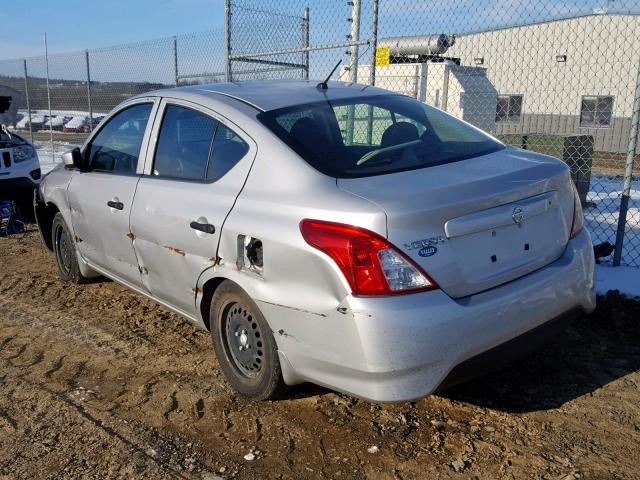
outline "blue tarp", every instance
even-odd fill
[[[24,225],[20,218],[13,201],[9,200],[0,200],[0,236],[5,234],[20,233],[24,231]]]

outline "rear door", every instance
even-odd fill
[[[224,221],[243,185],[256,152],[256,145],[243,131],[212,111],[190,102],[164,98],[161,107],[161,122],[156,122],[144,174],[139,183],[131,216],[131,229],[134,237],[133,244],[143,271],[143,282],[154,296],[189,314],[195,314],[195,289],[197,280],[202,271],[214,264],[219,237]]]
[[[141,285],[138,262],[130,239],[129,218],[137,185],[142,169],[138,161],[141,152],[146,151],[146,141],[159,99],[142,99],[126,106],[109,119],[84,148],[83,155],[87,156],[92,169],[73,176],[68,189],[72,223],[78,247],[83,257],[90,262],[107,270],[119,278],[136,286]]]

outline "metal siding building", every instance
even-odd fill
[[[497,122],[496,134],[517,133],[589,134],[594,136],[596,150],[621,153],[627,152],[634,95],[640,62],[640,35],[629,35],[630,31],[640,33],[640,16],[628,15],[591,15],[583,17],[477,33],[461,36],[453,47],[447,52],[448,56],[460,58],[463,65],[475,65],[481,62],[499,95],[522,95],[522,111],[518,123]],[[580,126],[582,99],[591,96],[613,96],[613,110],[610,124],[597,127]]]

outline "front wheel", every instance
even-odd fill
[[[211,333],[215,352],[223,373],[233,388],[243,395],[254,399],[265,400],[277,396],[284,388],[275,341],[268,324],[251,298],[238,286],[230,281],[225,281],[216,289],[211,303],[210,316]]]
[[[85,281],[85,277],[81,274],[77,259],[75,245],[71,233],[68,228],[61,213],[57,212],[52,223],[52,230],[53,248],[60,276],[63,280],[79,284]]]

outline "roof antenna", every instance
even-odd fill
[[[316,88],[320,89],[321,90],[326,90],[328,89],[328,85],[327,83],[338,67],[342,62],[342,60],[339,60],[329,74],[324,81],[317,84]]]

